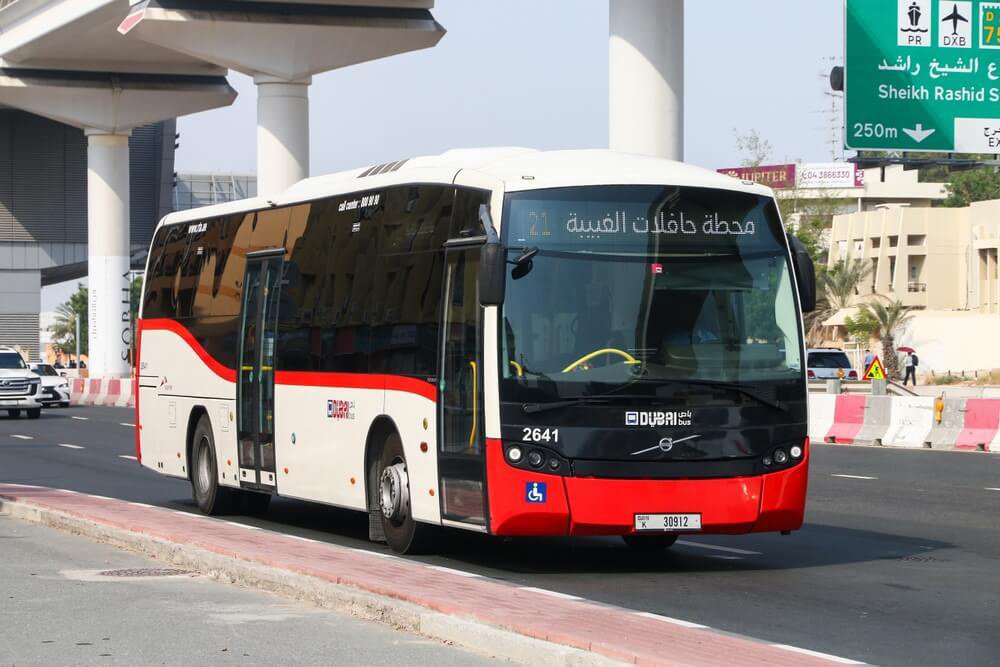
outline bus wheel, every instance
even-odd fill
[[[646,534],[642,535],[624,535],[622,538],[626,545],[630,548],[637,551],[648,552],[665,550],[671,547],[678,540],[678,535],[674,534]]]
[[[430,526],[416,522],[412,517],[407,466],[400,438],[394,433],[388,436],[383,446],[377,470],[377,494],[383,529],[387,544],[397,553],[418,553],[426,547]]]
[[[218,483],[217,462],[211,425],[207,416],[201,416],[194,433],[193,462],[191,473],[194,500],[202,512],[211,515],[225,514],[231,512],[233,505],[234,491],[228,488],[220,487]]]

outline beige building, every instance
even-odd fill
[[[864,303],[877,294],[918,309],[910,325],[896,337],[900,345],[909,344],[921,351],[921,368],[960,371],[1000,367],[1000,347],[995,344],[1000,338],[1000,200],[975,203],[966,208],[935,208],[887,205],[874,210],[835,216],[830,237],[829,267],[841,260],[850,261],[858,260],[872,267],[871,275],[860,287],[856,303]],[[845,317],[857,311],[852,308],[837,314],[825,322],[830,326],[842,325]]]

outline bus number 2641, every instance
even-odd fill
[[[522,440],[526,442],[559,442],[559,429],[523,427],[523,431]]]

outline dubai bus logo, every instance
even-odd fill
[[[339,420],[351,420],[355,419],[355,402],[332,399],[327,401],[327,417]]]
[[[690,426],[692,423],[692,411],[626,411],[625,416],[625,426],[645,426],[649,427],[670,426]]]

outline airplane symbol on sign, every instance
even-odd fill
[[[958,35],[958,22],[960,21],[968,23],[968,19],[960,15],[957,8],[957,4],[954,4],[952,13],[950,15],[943,18],[942,22],[953,21],[953,30],[952,35]]]

